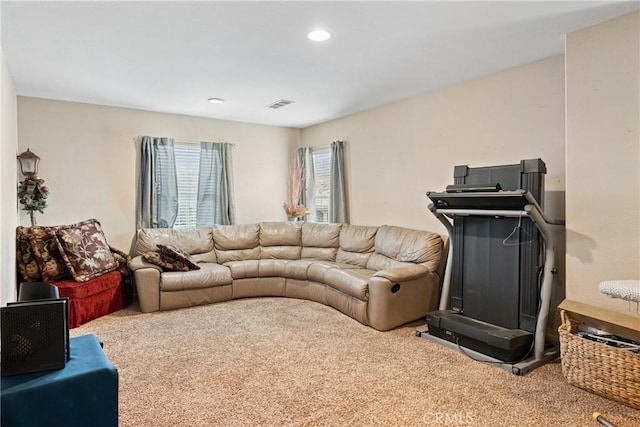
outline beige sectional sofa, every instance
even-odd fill
[[[173,309],[249,297],[274,296],[307,299],[328,305],[364,324],[379,330],[387,330],[422,317],[436,307],[441,286],[446,254],[445,242],[439,234],[386,225],[378,227],[337,224],[262,222],[257,224],[219,226],[193,229],[143,229],[138,231],[134,257],[129,264],[134,272],[140,307],[143,312]],[[181,271],[167,271],[146,261],[141,255],[156,250],[158,244],[170,244],[187,252],[198,262],[199,270]]]

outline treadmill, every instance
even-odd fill
[[[454,185],[448,186],[445,192],[428,192],[427,197],[432,201],[428,208],[445,227],[450,237],[449,256],[438,310],[426,315],[427,326],[417,330],[415,334],[459,350],[475,359],[495,363],[519,376],[559,356],[558,346],[547,343],[546,333],[555,269],[556,254],[549,225],[563,225],[562,221],[551,220],[546,217],[540,204],[544,194],[544,175],[547,169],[541,159],[522,160],[519,164],[479,168],[457,165],[454,171]]]

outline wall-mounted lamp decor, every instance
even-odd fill
[[[27,148],[27,150],[16,157],[19,159],[21,173],[25,176],[36,176],[38,164],[41,158],[32,152]]]
[[[18,185],[18,199],[24,210],[29,212],[32,226],[36,226],[35,215],[35,211],[42,213],[47,206],[46,200],[49,193],[49,189],[44,183],[43,179],[37,177],[38,165],[40,157],[33,153],[28,149],[16,157],[19,160],[21,173],[25,176],[24,180],[20,181]]]

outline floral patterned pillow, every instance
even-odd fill
[[[117,266],[117,270],[124,276],[128,276],[132,274],[128,266],[128,262],[132,259],[129,255],[122,251],[109,245],[110,250],[115,261]]]
[[[192,259],[190,254],[183,250],[174,246],[170,245],[166,245],[158,244],[157,246],[160,252],[167,257],[181,262],[188,266],[189,269],[196,270],[200,269],[196,262]]]
[[[30,238],[31,232],[30,228],[20,226],[16,228],[16,258],[18,270],[23,279],[27,281],[37,281],[42,280],[40,268],[34,256]]]
[[[91,219],[76,224],[58,227],[56,234],[59,248],[67,267],[76,281],[81,282],[85,282],[93,278],[114,270],[117,268],[117,264],[111,252],[100,224],[97,220]]]
[[[40,230],[36,229],[30,237],[30,240],[34,256],[38,264],[42,276],[42,280],[48,282],[68,277],[69,273],[59,249],[55,231],[56,227],[42,227]]]
[[[166,270],[179,271],[189,271],[189,268],[186,264],[179,260],[171,258],[160,252],[148,252],[142,255],[144,259],[151,263],[159,266]]]

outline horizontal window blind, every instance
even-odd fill
[[[313,152],[313,157],[315,188],[315,211],[313,215],[315,222],[328,222],[330,187],[331,152],[329,148]]]
[[[178,192],[178,213],[174,228],[196,227],[197,211],[197,199],[199,172],[200,154],[200,146],[191,144],[177,144],[174,146]]]

